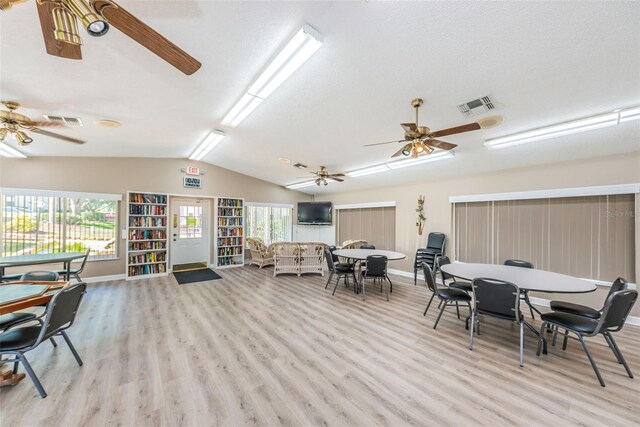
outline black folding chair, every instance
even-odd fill
[[[469,348],[473,351],[474,333],[474,329],[477,329],[479,334],[479,316],[488,316],[513,322],[518,322],[520,329],[520,366],[523,367],[524,363],[524,326],[527,326],[534,334],[538,335],[537,330],[527,322],[525,321],[520,308],[521,293],[519,288],[513,283],[487,278],[478,278],[473,281],[474,307],[471,315],[470,338],[470,343]]]
[[[442,288],[438,288],[432,271],[429,265],[425,261],[422,266],[426,284],[429,290],[433,293],[423,314],[425,316],[433,300],[437,296],[443,304],[433,328],[436,329],[438,323],[444,311],[449,304],[453,302],[456,304],[457,317],[460,318],[458,303],[463,302],[467,304],[471,313],[471,304],[470,306],[471,297],[468,293],[460,289],[446,287]]]
[[[504,262],[504,265],[522,268],[534,269],[534,265],[530,262],[521,260],[513,259],[509,259]],[[535,319],[534,310],[540,315],[542,314],[538,309],[533,306],[529,299],[528,290],[521,290],[520,296],[525,302],[529,307],[532,318]]]
[[[380,281],[380,291],[382,292],[383,285],[385,282],[389,282],[389,287],[391,286],[391,282],[388,277],[387,272],[388,258],[383,255],[370,255],[366,257],[366,269],[361,273],[362,277],[362,286],[364,287],[367,278],[373,278],[375,283]],[[389,299],[389,288],[387,288],[386,294],[387,302]]]
[[[86,289],[86,283],[78,283],[64,288],[56,294],[48,304],[45,318],[42,325],[22,327],[9,330],[0,334],[0,355],[12,355],[14,359],[4,359],[5,363],[14,363],[13,373],[17,374],[19,363],[22,363],[27,373],[33,382],[42,398],[48,396],[27,359],[25,353],[37,348],[39,344],[46,340],[58,335],[63,336],[78,364],[82,366],[83,362],[75,349],[65,331],[72,326],[75,320],[78,308]]]
[[[337,275],[337,279],[332,295],[334,295],[341,277],[344,277],[345,281],[345,285],[348,286],[349,281],[348,280],[349,276],[353,277],[354,281],[354,287],[358,286],[357,285],[357,280],[355,275],[355,271],[352,265],[344,264],[335,264],[333,258],[332,253],[327,249],[325,249],[325,257],[327,264],[328,269],[330,273],[328,279],[326,283],[325,288],[326,290],[334,275]]]
[[[613,293],[608,297],[600,318],[596,319],[568,313],[558,312],[543,313],[540,334],[548,327],[565,329],[565,341],[562,350],[566,349],[567,338],[577,339],[581,343],[601,386],[605,388],[605,383],[586,343],[583,337],[590,337],[602,334],[618,362],[624,366],[629,378],[634,378],[632,373],[611,333],[621,330],[638,297],[638,292],[634,290],[622,290]],[[536,355],[540,356],[541,347],[539,343]],[[578,337],[568,336],[568,331],[574,334]],[[544,354],[548,354],[545,348]]]

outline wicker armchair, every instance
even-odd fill
[[[324,251],[327,246],[323,243],[311,242],[279,242],[271,245],[270,248],[273,248],[275,262],[274,273],[274,277],[283,273],[293,273],[299,275],[306,273],[317,273],[324,276]]]
[[[247,237],[249,238],[246,239],[249,245],[249,249],[251,254],[251,261],[249,265],[255,264],[261,269],[262,267],[270,265],[274,265],[275,262],[273,250],[267,247],[260,239]]]
[[[367,244],[367,240],[347,240],[342,243],[342,245],[341,249],[358,249],[362,246]]]

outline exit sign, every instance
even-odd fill
[[[188,165],[185,169],[185,173],[189,175],[200,175],[200,172],[199,167],[189,166]]]

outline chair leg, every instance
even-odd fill
[[[441,309],[436,321],[433,327],[433,329],[436,329],[438,323],[442,315],[448,304],[448,301],[444,301],[443,299],[444,303]]]
[[[556,345],[557,337],[558,328],[559,327],[556,326],[552,327],[552,346],[554,346]]]
[[[13,374],[16,375],[18,372],[19,365],[19,361],[15,361],[17,362],[14,362],[13,370]]]
[[[607,331],[606,334],[609,338],[610,342],[617,353],[629,377],[630,378],[634,378],[633,374],[630,369],[619,348],[613,337],[610,332]]]
[[[418,285],[417,284],[417,269],[414,265],[414,286]]]
[[[545,328],[549,325],[545,322],[542,322],[542,323],[539,335],[539,339],[536,354],[539,357],[543,346],[544,334]],[[546,347],[544,353],[545,354],[547,354]]]
[[[595,361],[592,356],[590,351],[587,346],[581,334],[577,333],[579,334],[577,334],[582,345],[596,375],[598,379],[601,386],[605,388],[605,383],[595,362]]]
[[[470,340],[469,349],[473,351],[474,328],[475,330],[475,314],[473,310],[471,313],[471,318],[470,323],[471,321],[470,332]]]
[[[435,296],[435,292],[431,297],[425,310],[423,314],[423,316],[426,316],[426,314]]]
[[[441,307],[444,301],[442,300],[441,300],[438,306],[438,308],[442,308]]]
[[[23,365],[27,373],[34,384],[39,393],[42,398],[46,398],[47,394],[27,359],[23,354],[18,354],[17,356],[19,360]]]
[[[523,367],[524,363],[524,324],[521,320],[520,323],[520,367]]]
[[[325,286],[325,288],[326,290],[328,286],[331,281],[332,277],[333,277],[334,273],[332,270],[329,275],[328,279]]]
[[[335,292],[340,281],[340,276],[339,273],[335,284],[334,289],[332,293],[332,295],[335,295]]]
[[[57,343],[56,342],[53,338],[52,336],[50,339],[50,340],[53,346],[53,347],[57,347]]]
[[[460,319],[459,305],[457,301],[456,302],[456,306],[457,318]]]
[[[388,276],[388,275],[385,274],[386,280],[390,281],[389,282],[389,292],[392,293],[392,290],[393,286],[392,282]]]
[[[563,341],[563,350],[566,350],[567,345],[568,341],[568,332],[570,332],[566,329],[565,329]]]
[[[74,357],[79,365],[80,366],[84,365],[80,357],[72,343],[65,331],[61,331],[61,334],[69,347],[74,356]]]
[[[603,332],[603,337],[604,335],[605,340],[612,351],[617,360],[619,364],[622,364],[622,361],[620,355],[612,344],[607,333]]]

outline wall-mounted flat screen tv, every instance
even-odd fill
[[[298,224],[332,225],[332,202],[299,202],[297,212]]]

